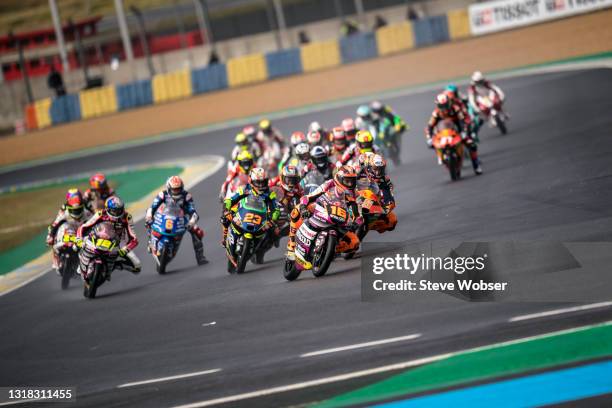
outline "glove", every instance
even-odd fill
[[[47,246],[52,246],[54,243],[54,238],[50,235],[49,234],[46,238],[46,242]]]
[[[307,206],[303,204],[300,204],[298,207],[298,211],[299,211],[301,216],[303,219],[311,217],[310,216],[310,211],[309,211]]]
[[[74,242],[75,242],[76,247],[81,248],[83,247],[83,242],[82,238],[76,237]]]
[[[272,214],[272,221],[276,222],[279,218],[281,214],[280,210],[278,208],[274,210]]]
[[[120,248],[118,252],[118,255],[121,257],[125,257],[127,255],[128,251],[128,250],[124,248]]]
[[[431,137],[428,137],[426,141],[427,145],[430,149],[431,149],[435,148],[433,146],[433,141]]]
[[[231,200],[232,199],[225,199],[224,201],[223,199],[224,206],[227,211],[229,211],[230,210],[232,205]]]

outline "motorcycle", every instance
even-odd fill
[[[491,89],[487,95],[478,95],[476,99],[480,112],[486,119],[490,120],[491,125],[497,127],[503,135],[507,134],[507,127],[505,117],[502,110],[502,101],[496,92]]]
[[[176,255],[183,237],[186,231],[185,215],[182,209],[174,202],[170,202],[169,204],[163,203],[157,210],[149,230],[149,249],[156,263],[156,269],[159,274],[165,274],[167,266]]]
[[[462,138],[451,121],[443,121],[438,126],[437,131],[433,138],[432,142],[437,154],[447,168],[450,174],[451,180],[456,181],[461,177],[461,171],[463,162],[464,150],[464,146]]]
[[[276,194],[276,199],[280,209],[280,215],[277,221],[277,225],[280,232],[279,236],[273,242],[274,246],[278,246],[279,239],[283,237],[288,236],[289,232],[290,222],[290,214],[293,208],[299,204],[299,200],[296,196],[292,197],[287,196],[284,189],[280,186],[276,186],[271,188]]]
[[[396,131],[388,119],[384,119],[379,122],[378,127],[374,126],[371,126],[371,132],[374,138],[375,143],[381,150],[384,157],[387,157],[392,160],[395,166],[401,165],[400,152],[400,136]]]
[[[286,260],[284,270],[284,276],[289,282],[297,279],[303,270],[312,270],[314,277],[321,277],[326,273],[336,255],[337,244],[342,236],[347,232],[353,216],[342,201],[325,193],[317,199],[311,217],[304,221],[296,233],[295,261]]]
[[[72,220],[63,223],[58,229],[55,237],[54,250],[59,256],[58,270],[61,277],[61,288],[65,290],[69,287],[70,280],[77,277],[77,270],[79,263],[78,254],[75,250],[76,246],[76,233],[80,224],[79,222]]]
[[[356,200],[361,214],[364,219],[364,222],[357,231],[357,235],[360,241],[364,239],[368,232],[372,230],[380,230],[385,224],[383,219],[390,210],[384,208],[381,202],[380,193],[380,189],[377,184],[365,179],[359,179],[356,187],[357,196]]]
[[[221,200],[230,198],[238,191],[240,187],[245,187],[248,183],[248,175],[241,173],[231,181],[227,187],[226,193],[223,199]]]
[[[110,276],[115,266],[120,266],[120,262],[118,255],[120,242],[120,238],[116,233],[112,224],[105,222],[96,226],[89,236],[84,239],[83,246],[81,250],[86,252],[89,259],[85,274],[84,283],[84,297],[92,299],[96,297],[97,290]]]
[[[263,255],[269,246],[268,240],[272,239],[271,234],[270,221],[268,218],[267,206],[262,197],[249,195],[243,199],[238,203],[228,230],[225,243],[226,253],[228,260],[227,270],[231,274],[241,274],[245,271],[246,265],[250,258],[255,254],[263,263]]]

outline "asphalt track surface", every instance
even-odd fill
[[[52,385],[77,386],[78,406],[133,407],[173,406],[321,378],[580,325],[612,320],[612,307],[510,323],[508,318],[567,305],[532,302],[516,303],[469,303],[444,295],[395,304],[360,302],[360,260],[334,262],[328,275],[318,280],[307,274],[291,284],[282,278],[282,250],[271,250],[264,265],[251,265],[243,276],[228,276],[220,240],[218,190],[225,173],[221,170],[192,190],[207,234],[204,245],[211,264],[197,268],[188,237],[166,276],[156,275],[151,257],[145,251],[143,223],[136,226],[143,243],[135,250],[145,266],[139,277],[118,270],[93,301],[84,300],[79,283],[63,293],[53,272],[0,299],[0,386]],[[390,172],[396,186],[398,228],[390,234],[369,236],[367,240],[427,242],[433,240],[612,241],[612,150],[610,105],[611,69],[536,75],[499,81],[508,96],[507,109],[512,115],[509,135],[502,137],[493,129],[483,129],[481,151],[485,174],[477,178],[466,166],[463,180],[452,184],[423,143],[422,128],[431,110],[434,91],[388,100],[414,128],[404,139],[403,166]],[[234,131],[220,131],[206,134],[12,172],[0,175],[0,186],[117,166],[207,154],[228,154]],[[283,406],[317,401],[392,374],[383,374],[231,403],[225,406]],[[611,299],[612,276],[608,271],[596,277],[597,284],[578,287],[564,283],[562,274],[554,289],[560,299],[577,294],[594,302]],[[295,129],[304,129],[312,119],[329,126],[354,113],[354,105],[319,113],[290,117],[274,122],[286,134]],[[405,335],[421,332],[420,339],[302,359],[299,354],[335,347]],[[118,389],[120,384],[208,370],[222,371],[202,376]]]

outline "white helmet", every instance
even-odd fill
[[[483,74],[479,71],[476,71],[472,74],[471,79],[472,84],[480,83],[484,81],[485,79]]]

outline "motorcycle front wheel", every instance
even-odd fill
[[[507,133],[507,128],[504,120],[500,118],[499,114],[494,117],[496,125],[500,131],[502,135],[506,135]]]
[[[299,276],[301,272],[300,270],[296,268],[294,262],[290,260],[286,259],[285,262],[284,269],[283,273],[286,280],[291,281],[292,281],[296,280]]]
[[[161,253],[158,257],[157,270],[158,274],[162,275],[166,273],[166,267],[168,263],[168,259],[167,250],[164,246]]]
[[[337,237],[333,235],[328,235],[327,244],[323,249],[323,253],[315,255],[313,265],[313,275],[316,277],[322,277],[327,271],[333,260],[335,256],[335,249],[337,241]],[[321,260],[317,263],[317,258]]]
[[[250,254],[253,243],[252,239],[244,239],[241,252],[236,269],[236,274],[241,274],[245,272],[246,266],[251,254]]]
[[[84,295],[86,298],[93,299],[96,297],[97,290],[99,283],[103,278],[102,277],[103,270],[102,265],[96,264],[94,267],[94,272],[89,281],[89,289],[85,284],[84,289]]]

